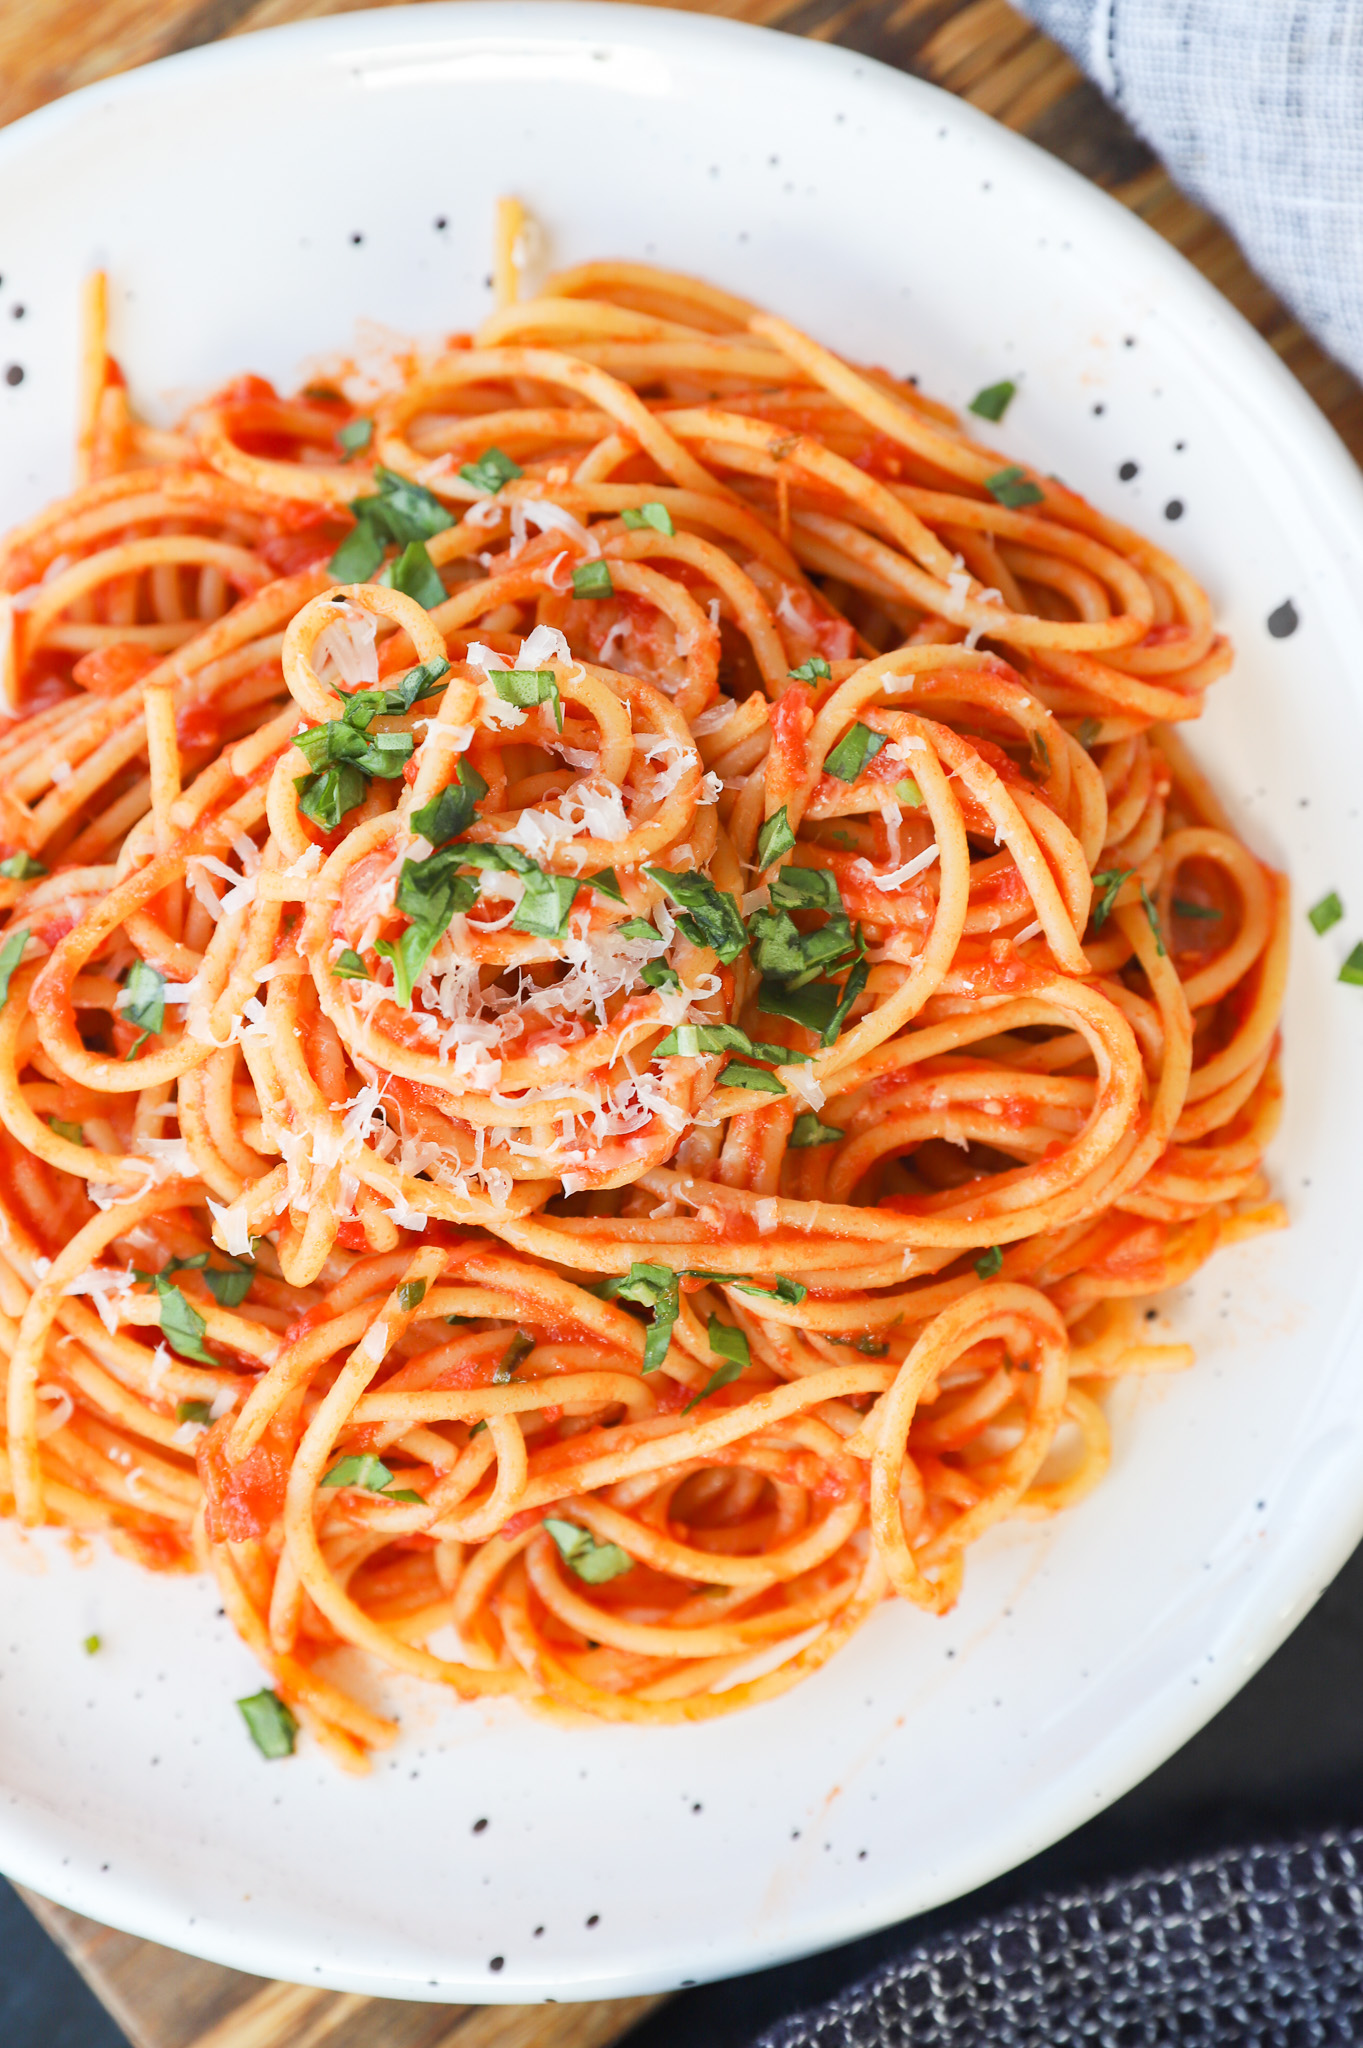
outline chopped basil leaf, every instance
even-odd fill
[[[1102,727],[1102,721],[1089,715],[1081,720],[1075,735],[1079,743],[1086,751],[1090,751],[1097,740]]]
[[[1040,729],[1030,729],[1028,737],[1034,766],[1042,777],[1049,777],[1052,771],[1049,751],[1043,734]]]
[[[376,580],[412,598],[429,612],[445,601],[447,592],[423,542],[416,540],[408,543],[401,554]]]
[[[1223,914],[1220,909],[1213,906],[1196,903],[1184,898],[1173,897],[1171,907],[1176,915],[1183,918],[1196,921],[1220,920]]]
[[[490,679],[496,693],[502,700],[523,709],[529,709],[547,701],[552,705],[558,731],[563,731],[563,709],[558,683],[552,670],[507,670],[491,672]]]
[[[622,1547],[612,1542],[600,1543],[585,1529],[560,1518],[545,1516],[543,1524],[567,1566],[583,1581],[590,1584],[605,1583],[631,1570],[634,1562]]]
[[[609,564],[602,558],[575,565],[572,574],[573,593],[576,597],[598,599],[614,596],[614,589]]]
[[[770,885],[771,904],[781,909],[821,909],[833,912],[842,911],[842,901],[836,876],[830,869],[796,866],[784,867]]]
[[[821,1036],[824,1047],[830,1047],[835,1043],[854,1004],[863,991],[869,978],[869,971],[865,958],[860,958],[855,962],[844,983],[841,998],[831,1020]]]
[[[344,948],[330,967],[333,977],[366,980],[371,979],[364,961],[358,952],[351,948]]]
[[[464,849],[454,843],[422,860],[406,859],[401,869],[396,895],[396,908],[418,925],[430,929],[432,944],[447,928],[453,915],[468,911],[477,900],[479,885],[474,878],[456,872],[465,859]]]
[[[371,445],[374,433],[374,422],[372,418],[360,417],[349,422],[338,430],[336,440],[347,458],[363,451]]]
[[[826,1030],[836,1011],[840,998],[840,992],[836,984],[824,980],[795,988],[785,987],[779,982],[764,980],[759,988],[758,1009],[763,1014],[783,1016],[820,1035]]]
[[[454,524],[453,517],[436,496],[425,487],[389,469],[379,466],[373,471],[377,494],[352,501],[350,508],[358,520],[368,523],[377,533],[401,548],[428,540]]]
[[[494,1384],[506,1384],[512,1380],[519,1366],[535,1348],[535,1338],[523,1330],[517,1330],[498,1363],[492,1376]]]
[[[424,1496],[414,1490],[390,1487],[384,1490],[383,1498],[391,1502],[409,1505],[426,1505]]]
[[[58,1136],[73,1144],[84,1146],[83,1129],[81,1125],[52,1116],[48,1120],[50,1128]]]
[[[508,482],[521,477],[524,473],[521,467],[496,446],[491,446],[475,461],[462,465],[459,472],[462,479],[487,494],[494,495]]]
[[[649,527],[668,537],[672,537],[675,532],[674,524],[666,506],[659,501],[649,501],[641,506],[623,508],[620,515],[624,525],[631,530]]]
[[[621,888],[616,870],[611,866],[584,877],[586,883],[608,898],[623,905],[626,899]]]
[[[982,1252],[974,1261],[975,1269],[979,1278],[988,1279],[998,1274],[1002,1267],[1003,1253],[1000,1246],[994,1245]]]
[[[1022,467],[1012,464],[984,480],[984,487],[1000,505],[1010,509],[1018,509],[1044,501],[1044,492],[1027,477]]]
[[[291,743],[302,753],[313,771],[335,763],[352,764],[364,775],[398,779],[415,748],[411,733],[369,734],[368,729],[376,715],[385,710],[385,691],[358,692],[351,700],[342,719],[329,721],[295,735]]]
[[[1096,871],[1092,877],[1093,883],[1101,892],[1091,911],[1091,921],[1095,931],[1101,929],[1114,908],[1117,897],[1126,881],[1134,874],[1135,870],[1112,870]]]
[[[254,1260],[244,1259],[236,1261],[228,1268],[216,1268],[204,1264],[201,1276],[219,1305],[225,1308],[237,1307],[249,1292],[255,1277]]]
[[[831,667],[823,657],[814,656],[801,665],[788,671],[790,677],[799,681],[810,682],[821,679],[831,679]]]
[[[732,1051],[751,1054],[753,1048],[748,1035],[738,1027],[726,1024],[712,1025],[685,1024],[674,1028],[654,1049],[653,1057],[683,1056],[693,1057]]]
[[[1363,941],[1355,946],[1342,966],[1338,977],[1339,981],[1354,985],[1363,985]]]
[[[743,1331],[725,1323],[713,1314],[708,1319],[707,1337],[711,1354],[737,1362],[740,1371],[750,1365],[751,1361],[748,1339]]]
[[[47,875],[49,871],[45,865],[26,852],[21,851],[0,862],[0,876],[10,879],[25,881],[38,878]]]
[[[511,921],[511,928],[538,937],[556,939],[562,936],[580,883],[577,877],[553,875],[536,870],[525,876],[522,895]]]
[[[1142,880],[1139,885],[1140,898],[1152,933],[1156,942],[1157,956],[1163,958],[1166,954],[1156,908],[1149,894],[1145,884]]]
[[[703,1387],[680,1411],[683,1417],[710,1396],[739,1377],[748,1361],[746,1356],[730,1355],[710,1376]],[[716,1342],[716,1331],[724,1332],[725,1328],[713,1316],[710,1320],[709,1337],[712,1350],[724,1348]],[[727,1333],[742,1340],[745,1355],[747,1351],[746,1340],[739,1331]]]
[[[693,944],[713,950],[722,964],[731,963],[747,948],[748,938],[737,902],[733,896],[719,891],[708,878],[697,872],[676,873],[650,865],[645,870],[678,908],[677,923]]]
[[[860,930],[854,931],[844,914],[833,915],[818,931],[800,934],[786,910],[771,911],[759,910],[753,914],[748,927],[754,960],[762,975],[796,988],[815,979],[826,970],[834,970],[860,947]],[[786,869],[783,874],[811,872]]]
[[[410,1008],[414,989],[441,934],[440,930],[421,924],[410,924],[397,941],[378,940],[373,947],[376,953],[389,960],[393,970],[395,999],[402,1008]]]
[[[895,784],[895,795],[900,801],[914,808],[921,807],[924,800],[918,785],[912,777],[902,779]]]
[[[537,863],[514,846],[492,843],[460,842],[444,849],[445,854],[457,858],[460,864],[484,871],[503,872],[525,875],[540,872]]]
[[[1344,907],[1338,893],[1333,890],[1308,910],[1308,918],[1317,934],[1324,934],[1345,916]]]
[[[886,744],[886,738],[858,722],[827,755],[823,764],[824,772],[834,778],[851,783],[858,779],[866,765]]]
[[[630,941],[647,941],[660,942],[660,935],[655,927],[646,919],[639,917],[632,917],[614,927],[614,936]]]
[[[136,959],[124,977],[123,991],[118,1000],[118,1007],[122,1015],[137,1028],[150,1034],[159,1034],[164,1028],[166,980],[159,970],[145,960]],[[4,961],[0,955],[0,967]]]
[[[795,845],[795,835],[789,824],[787,808],[784,804],[763,824],[758,837],[757,848],[757,866],[763,870],[771,866]]]
[[[331,1488],[346,1486],[382,1493],[390,1484],[394,1475],[381,1459],[371,1454],[344,1456],[319,1482],[322,1487]]]
[[[969,410],[977,416],[996,423],[1002,420],[1017,391],[1017,387],[1014,381],[1006,379],[979,390],[969,404]]]
[[[647,986],[656,989],[680,988],[680,977],[676,969],[662,959],[656,959],[644,964],[640,971],[640,977]]]
[[[734,1086],[775,1095],[785,1095],[788,1091],[778,1078],[763,1068],[753,1066],[742,1060],[735,1060],[728,1063],[717,1077],[718,1085]]]
[[[634,1261],[625,1277],[605,1281],[598,1290],[605,1299],[622,1298],[652,1310],[652,1321],[645,1343],[642,1371],[646,1374],[658,1369],[666,1358],[673,1326],[679,1313],[679,1291],[677,1274],[669,1267]]]
[[[343,816],[363,801],[368,791],[368,783],[362,771],[352,762],[340,762],[307,776],[295,779],[300,811],[326,831],[336,831]]]
[[[96,1655],[102,1648],[102,1637],[94,1632],[83,1639],[82,1647],[86,1655]]]
[[[427,1282],[422,1279],[403,1283],[399,1288],[397,1297],[399,1309],[410,1314],[424,1300],[427,1290]]]
[[[476,804],[487,795],[489,786],[484,778],[465,761],[460,760],[455,780],[411,816],[412,828],[436,846],[464,831],[472,821]]]
[[[172,1349],[180,1356],[213,1367],[221,1364],[204,1346],[203,1340],[207,1325],[205,1320],[194,1308],[181,1289],[167,1279],[163,1271],[152,1276],[160,1303],[160,1327]]]
[[[191,1423],[207,1426],[211,1420],[211,1403],[203,1400],[183,1400],[176,1404],[175,1419],[178,1424]]]
[[[435,657],[428,661],[417,665],[398,677],[395,684],[388,685],[385,692],[387,712],[391,715],[409,712],[417,702],[440,693],[444,678],[449,674],[450,664],[444,657]]]
[[[704,1269],[681,1269],[682,1275],[707,1281],[734,1285],[739,1291],[768,1300],[774,1299],[786,1305],[797,1306],[807,1297],[807,1286],[776,1275],[771,1286],[760,1285],[740,1274]]]
[[[381,535],[367,519],[359,519],[353,529],[341,540],[328,565],[329,573],[342,582],[355,584],[368,582],[381,564],[384,556],[384,541]]]
[[[846,1134],[843,1129],[821,1123],[816,1113],[809,1111],[797,1116],[788,1141],[791,1148],[810,1148],[840,1142]]]
[[[267,1760],[278,1760],[294,1753],[298,1725],[292,1713],[275,1691],[266,1689],[236,1702],[255,1745]]]

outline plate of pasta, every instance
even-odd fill
[[[1363,506],[1347,457],[1283,369],[1182,261],[1082,182],[955,102],[848,54],[721,22],[624,7],[464,4],[348,16],[224,44],[81,93],[0,136],[0,309],[6,321],[0,597],[0,1343],[5,1353],[1,1860],[12,1875],[99,1919],[261,1973],[408,1998],[535,2000],[662,1989],[806,1951],[958,1895],[1073,1827],[1185,1740],[1282,1638],[1356,1541],[1363,1513],[1357,1274],[1347,1229],[1360,1091],[1358,560]]]

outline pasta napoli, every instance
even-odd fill
[[[500,216],[502,303],[478,332],[392,362],[368,390],[354,365],[287,398],[245,376],[166,433],[137,420],[104,339],[102,280],[91,285],[78,489],[10,535],[0,554],[0,897],[1,1345],[9,1364],[0,1492],[21,1521],[98,1534],[157,1569],[205,1567],[271,1680],[247,1717],[267,1754],[288,1750],[299,1721],[351,1767],[396,1733],[327,1667],[340,1645],[450,1688],[646,1723],[698,1719],[773,1695],[822,1664],[890,1592],[939,1613],[956,1598],[968,1546],[1004,1516],[1054,1514],[1099,1483],[1109,1455],[1101,1395],[1116,1377],[1188,1365],[1187,1347],[1145,1343],[1135,1300],[1189,1277],[1219,1246],[1282,1222],[1260,1165],[1278,1113],[1276,1038],[1286,959],[1286,885],[1242,846],[1176,735],[1232,660],[1201,589],[1167,553],[982,442],[908,383],[846,362],[784,322],[699,281],[628,262],[584,265],[519,298],[512,205]],[[974,409],[997,420],[1011,392],[995,386]]]

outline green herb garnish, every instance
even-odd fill
[[[519,1366],[535,1348],[535,1338],[524,1330],[517,1330],[500,1359],[493,1373],[493,1384],[506,1384],[512,1380]]]
[[[477,460],[461,466],[459,473],[462,479],[487,494],[494,495],[508,482],[521,477],[524,473],[521,467],[496,446],[490,446]]]
[[[634,1562],[623,1548],[612,1542],[600,1543],[585,1529],[560,1518],[545,1516],[543,1524],[564,1561],[577,1576],[589,1584],[605,1583],[632,1569]]]
[[[408,543],[399,557],[378,577],[377,581],[410,597],[428,611],[434,609],[445,601],[447,595],[444,585],[424,543],[420,540]]]
[[[1028,478],[1021,466],[1010,465],[984,480],[984,487],[999,504],[1009,509],[1020,509],[1044,500],[1044,492]]]
[[[834,778],[851,783],[857,780],[867,764],[887,743],[886,737],[857,722],[827,755],[823,765],[825,773]]]
[[[265,1689],[256,1694],[236,1701],[251,1738],[264,1757],[269,1760],[278,1760],[292,1755],[295,1748],[298,1724],[288,1707],[273,1690]]]
[[[1091,910],[1091,921],[1095,931],[1100,929],[1113,911],[1117,897],[1126,881],[1134,874],[1135,870],[1120,870],[1113,869],[1095,872],[1092,877],[1093,883],[1101,892]]]
[[[82,1125],[53,1116],[48,1119],[49,1125],[54,1134],[70,1143],[81,1146],[85,1144]]]
[[[614,589],[609,565],[603,558],[577,564],[572,571],[572,590],[576,597],[584,599],[599,599],[614,596]]]
[[[974,1263],[977,1274],[981,1279],[988,1279],[997,1275],[1002,1268],[1003,1258],[1002,1248],[996,1244],[988,1248],[977,1257]]]
[[[1018,389],[1014,381],[1006,379],[979,390],[969,404],[968,410],[978,416],[995,423],[1002,420]]]
[[[440,845],[467,829],[473,818],[476,804],[487,795],[489,786],[484,778],[465,761],[461,759],[456,772],[456,779],[412,815],[411,826],[434,846]]]
[[[183,1400],[177,1403],[175,1410],[175,1419],[178,1424],[192,1423],[198,1425],[207,1426],[211,1420],[211,1405],[208,1401],[198,1400]]]
[[[563,730],[563,711],[558,683],[553,670],[507,670],[491,672],[489,678],[498,697],[521,709],[529,709],[547,701],[552,705],[558,731]]]
[[[678,1275],[669,1267],[634,1261],[626,1276],[602,1283],[597,1291],[606,1299],[623,1299],[651,1309],[652,1320],[645,1342],[642,1371],[647,1374],[657,1370],[666,1358],[673,1326],[679,1313]]]
[[[845,1137],[844,1129],[821,1123],[815,1112],[809,1111],[797,1116],[788,1141],[792,1148],[810,1148],[838,1142]]]
[[[788,675],[793,679],[806,682],[831,679],[831,667],[823,657],[814,656],[798,667],[788,670]]]
[[[782,805],[763,825],[759,833],[757,844],[757,864],[759,869],[764,870],[771,866],[795,845],[795,835],[789,823],[786,805]]]
[[[25,881],[35,879],[47,875],[49,871],[45,865],[26,852],[21,851],[0,862],[0,876],[10,879]]]
[[[1173,897],[1171,906],[1176,916],[1191,920],[1200,921],[1220,920],[1223,914],[1220,909],[1212,906],[1196,903],[1184,898]]]
[[[1344,918],[1345,913],[1341,898],[1336,891],[1332,890],[1307,911],[1308,918],[1317,934],[1323,934]]]
[[[1363,942],[1359,942],[1353,949],[1341,967],[1338,976],[1339,981],[1354,985],[1363,985]]]
[[[331,965],[331,972],[334,977],[363,980],[372,979],[361,955],[352,948],[344,948]]]
[[[374,432],[373,418],[361,417],[348,422],[337,431],[336,439],[347,459],[367,449],[372,443]]]
[[[645,870],[678,908],[677,924],[693,944],[713,950],[721,963],[729,964],[747,948],[748,938],[737,901],[729,894],[720,892],[708,878],[696,872],[676,873],[649,865]]]
[[[631,530],[649,527],[668,537],[672,537],[675,532],[674,524],[666,506],[659,501],[649,501],[641,506],[623,508],[620,514],[623,524]]]

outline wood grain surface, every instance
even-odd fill
[[[1356,458],[1363,459],[1363,387],[1322,353],[1245,261],[1222,226],[1178,192],[1146,147],[1059,50],[1003,0],[712,0],[695,8],[842,45],[938,84],[1019,132],[1098,183],[1184,253],[1265,337],[1333,423]],[[569,2006],[455,2007],[375,2000],[262,1980],[189,1958],[104,1928],[25,1892],[28,1904],[73,1961],[137,2048],[522,2048],[607,2048],[661,2001],[647,1998]],[[0,0],[0,125],[80,85],[216,39],[354,9],[338,0]]]

